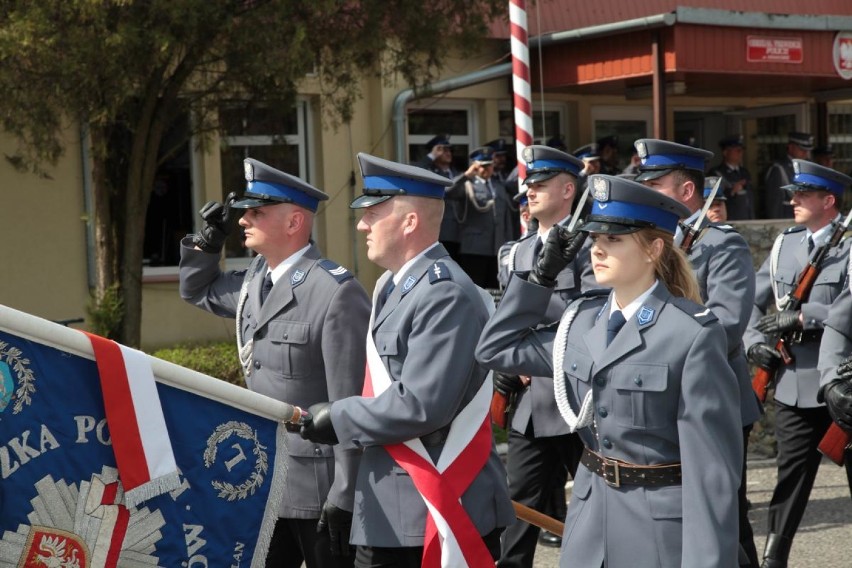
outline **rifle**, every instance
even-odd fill
[[[833,421],[829,428],[820,442],[818,450],[835,463],[841,467],[844,463],[844,452],[848,449],[852,448],[852,436],[841,428]]]
[[[499,392],[495,391],[492,396],[490,411],[492,422],[500,428],[505,429],[507,425],[507,417],[508,409],[512,407],[507,396]],[[585,190],[575,208],[570,222],[567,228],[567,232],[572,232],[575,228],[578,222],[580,213],[582,212],[591,190],[590,184],[587,183]],[[531,378],[522,375],[521,379],[525,386],[529,385]],[[533,258],[533,264],[537,260]]]
[[[681,225],[683,229],[683,238],[680,245],[682,251],[688,255],[694,243],[701,231],[701,226],[709,209],[713,202],[719,190],[723,178],[719,176],[711,191],[710,195],[705,200],[705,202],[700,214],[692,226]]]
[[[798,277],[793,293],[787,295],[781,310],[789,310],[798,311],[802,303],[807,299],[820,270],[820,265],[825,256],[831,248],[837,246],[852,221],[852,210],[843,222],[832,221],[833,228],[831,236],[826,243],[818,247],[812,252],[807,265]],[[771,371],[759,366],[752,379],[752,387],[761,403],[765,402],[767,392],[775,380],[776,370]],[[783,365],[789,365],[794,360],[788,346],[795,332],[788,332],[775,339],[775,349],[781,354]]]

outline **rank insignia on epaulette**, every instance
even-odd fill
[[[290,282],[291,286],[296,286],[303,282],[306,274],[303,270],[299,269],[295,269],[291,277]]]
[[[410,291],[413,286],[417,283],[418,279],[412,275],[409,275],[404,282],[402,288],[402,293],[404,294]]]
[[[645,325],[652,321],[655,313],[654,309],[647,306],[643,306],[640,310],[637,315],[637,320],[640,325]]]
[[[451,279],[451,275],[449,270],[446,265],[440,262],[436,262],[429,270],[429,275],[430,285],[440,281]]]
[[[317,264],[326,271],[340,283],[341,283],[353,277],[353,275],[344,267],[328,259],[324,259]]]

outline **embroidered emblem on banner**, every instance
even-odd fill
[[[640,325],[644,325],[652,321],[655,312],[653,309],[646,306],[643,306],[640,310],[637,315],[637,320]]]
[[[268,468],[268,458],[265,447],[259,442],[256,432],[248,425],[241,422],[230,421],[217,427],[213,434],[209,437],[204,455],[204,464],[209,469],[216,461],[218,446],[233,436],[251,441],[253,445],[251,452],[255,457],[255,463],[254,468],[248,479],[236,485],[225,481],[214,480],[211,485],[220,492],[218,496],[229,501],[245,499],[263,485]],[[229,446],[236,449],[236,455],[223,463],[229,472],[238,464],[248,458],[240,442]]]
[[[93,474],[89,480],[70,485],[63,480],[55,481],[49,474],[36,482],[37,494],[31,502],[40,504],[27,517],[32,525],[19,524],[16,532],[5,531],[0,542],[0,564],[27,567],[85,568],[93,565],[116,566],[120,555],[125,552],[130,552],[139,565],[157,566],[156,546],[162,537],[159,529],[166,523],[160,510],[152,510],[146,507],[128,509],[124,505],[124,492],[115,468],[104,467],[101,474]],[[128,533],[134,535],[133,543],[124,539]]]
[[[293,273],[290,280],[291,286],[295,286],[303,281],[305,276],[305,272],[300,269],[296,269]]]
[[[413,275],[409,275],[404,282],[402,287],[403,293],[408,292],[416,284],[417,280]]]
[[[14,399],[13,414],[17,414],[23,410],[24,405],[31,405],[31,396],[36,392],[35,385],[35,376],[29,367],[30,361],[19,348],[12,346],[0,340],[0,414],[4,411]]]

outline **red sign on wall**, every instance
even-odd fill
[[[758,36],[747,36],[747,62],[791,63],[800,64],[803,60],[803,43],[801,37],[780,37]]]
[[[835,69],[842,78],[847,80],[852,78],[852,34],[849,32],[838,32],[835,38],[833,49],[833,58]]]

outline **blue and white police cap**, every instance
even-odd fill
[[[794,131],[788,133],[788,143],[797,145],[804,150],[812,150],[814,145],[814,138],[811,134],[803,132]]]
[[[781,187],[790,193],[802,191],[824,191],[829,192],[842,199],[844,191],[852,185],[852,178],[833,169],[805,160],[793,159],[794,178],[791,184]]]
[[[568,173],[576,177],[585,165],[582,160],[563,151],[548,146],[538,145],[531,145],[523,149],[522,157],[526,165],[526,177],[522,183],[526,185],[545,181],[561,173]]]
[[[578,158],[582,160],[592,161],[593,160],[600,160],[600,155],[597,143],[592,142],[574,150],[573,155]]]
[[[658,228],[674,234],[677,228],[679,219],[690,216],[690,210],[683,204],[657,191],[636,182],[621,177],[599,174],[590,175],[588,181],[593,199],[591,212],[581,230],[596,233],[619,234],[631,233],[646,228]]]
[[[425,143],[425,147],[430,150],[438,145],[445,146],[451,146],[449,134],[441,134],[435,136]]]
[[[709,198],[715,185],[719,178],[718,176],[710,176],[705,178],[704,190],[703,191],[703,196],[705,200]],[[724,178],[723,177],[719,188],[713,201],[726,201],[725,189],[731,185]]]
[[[494,152],[493,148],[486,146],[476,148],[476,149],[469,154],[469,156],[471,163],[478,162],[482,165],[488,165],[493,163]]]
[[[299,178],[276,169],[252,158],[245,158],[244,163],[244,168],[247,185],[244,197],[231,205],[235,208],[247,209],[282,203],[292,203],[316,212],[319,202],[329,199],[327,194],[305,182]]]
[[[369,207],[385,201],[395,196],[405,195],[438,199],[444,199],[446,188],[453,184],[452,180],[419,167],[393,162],[363,153],[357,155],[363,180],[363,194],[352,201],[349,207],[355,209]]]
[[[527,195],[528,187],[521,186],[517,194],[513,196],[513,201],[518,204],[522,207],[528,205],[528,193]]]
[[[691,170],[703,173],[705,169],[705,162],[714,156],[713,152],[685,145],[658,139],[639,139],[634,144],[641,162],[635,181],[639,182],[659,178],[675,170]]]
[[[723,150],[733,147],[737,147],[744,148],[744,140],[742,135],[729,135],[719,140],[719,147]]]

